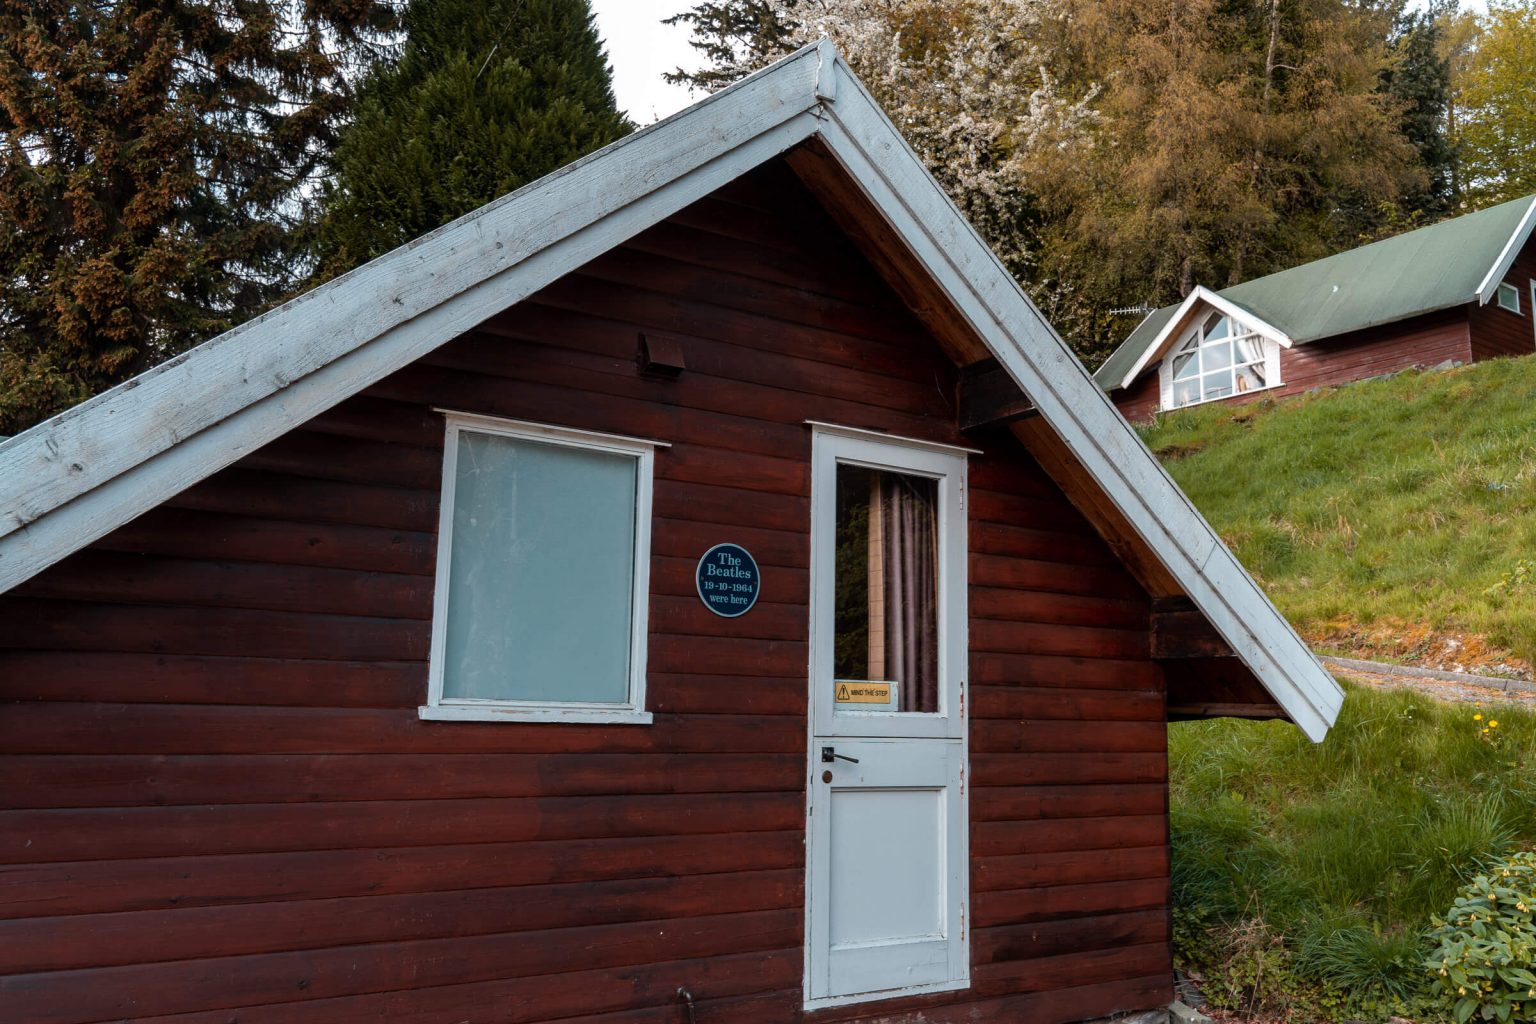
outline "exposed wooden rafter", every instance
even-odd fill
[[[1200,658],[1235,658],[1233,650],[1202,613],[1186,598],[1165,598],[1156,601],[1153,607],[1150,630],[1152,657],[1158,660]]]
[[[996,358],[988,358],[961,368],[957,384],[957,410],[960,429],[966,431],[1012,422],[1039,414],[1037,408]]]

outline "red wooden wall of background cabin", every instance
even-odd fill
[[[1263,399],[1277,399],[1320,388],[1417,367],[1431,367],[1448,361],[1471,362],[1473,347],[1469,344],[1467,307],[1456,308],[1280,350],[1281,386],[1220,401],[1236,405]],[[1156,369],[1112,396],[1119,411],[1131,422],[1145,422],[1158,411],[1160,401],[1159,378]]]
[[[1503,279],[1516,288],[1520,295],[1520,314],[1499,307],[1496,298],[1484,306],[1471,308],[1471,341],[1473,358],[1479,360],[1501,356],[1522,356],[1536,353],[1536,312],[1532,308],[1536,301],[1532,286],[1536,279],[1536,239],[1527,244]]]
[[[700,1024],[781,1024],[801,1017],[809,417],[954,442],[953,368],[787,171],[776,165],[741,181],[123,528],[0,601],[0,821],[0,1017],[9,1024],[61,1024],[128,1019],[183,1024],[344,1024],[355,1021],[664,1024],[683,1021],[678,985],[696,994]],[[1147,658],[1148,601],[1093,532],[1008,434],[963,439],[987,451],[971,463],[973,989],[907,1001],[931,1020],[1061,1022],[1168,1001],[1170,990],[1163,676]],[[653,727],[422,722],[443,427],[436,406],[669,440],[656,462],[649,696]],[[746,544],[765,568],[762,603],[736,621],[713,617],[692,592],[696,557],[722,539]],[[688,368],[676,383],[641,379],[635,365],[637,327],[684,335]],[[819,1013],[814,1020],[907,1019],[880,1004]]]

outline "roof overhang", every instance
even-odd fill
[[[1171,344],[1209,307],[1240,320],[1253,329],[1287,348],[1292,347],[1293,341],[1287,334],[1244,307],[1203,286],[1197,286],[1190,293],[1120,382],[1116,383],[1115,388],[1127,388],[1149,367],[1161,358]]]
[[[1536,196],[1532,196],[1527,210],[1479,286],[1476,297],[1480,305],[1487,305],[1497,293],[1498,287],[1529,240],[1536,227]]]
[[[0,593],[17,584],[740,176],[797,146],[797,170],[825,175],[835,198],[869,212],[861,245],[878,233],[890,255],[873,257],[919,314],[940,337],[995,358],[1040,411],[1023,435],[1048,449],[1042,459],[1076,500],[1094,504],[1114,526],[1115,541],[1189,598],[1290,718],[1314,741],[1323,738],[1342,704],[1343,692],[1206,523],[952,202],[828,42],[809,46],[694,106],[425,236],[0,444]]]

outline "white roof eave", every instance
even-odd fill
[[[1533,196],[1527,210],[1479,286],[1476,297],[1480,305],[1487,305],[1497,293],[1498,287],[1536,228],[1536,196]]]

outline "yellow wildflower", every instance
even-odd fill
[[[1474,721],[1480,721],[1483,719],[1483,715],[1481,713],[1473,715]]]
[[[1489,728],[1497,728],[1499,724],[1497,720],[1489,720]]]

